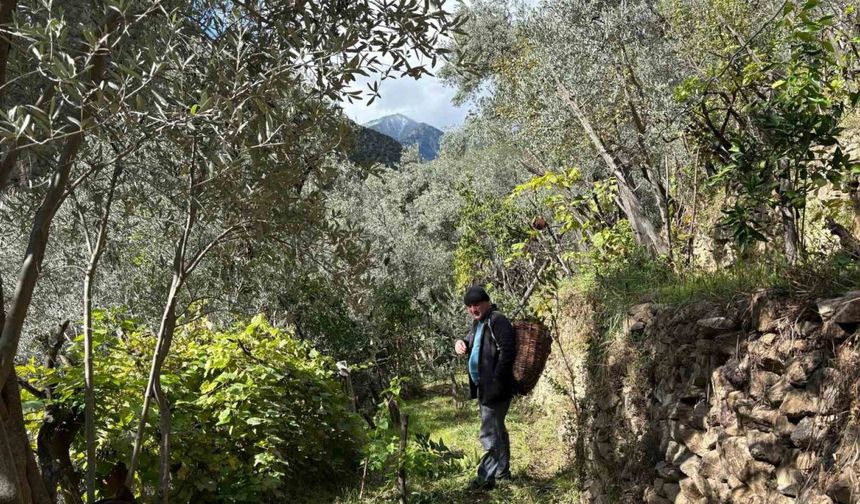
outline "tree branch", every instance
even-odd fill
[[[50,345],[47,352],[43,363],[46,368],[53,369],[56,367],[56,362],[60,351],[65,341],[64,336],[69,324],[69,320],[68,319],[59,324],[53,335],[53,338],[49,338],[48,343]]]
[[[94,278],[99,261],[104,251],[107,238],[107,231],[111,209],[117,183],[122,171],[122,164],[117,162],[114,167],[107,196],[104,205],[104,210],[100,220],[95,246],[91,245],[88,230],[87,241],[90,251],[90,258],[84,281],[84,341],[85,417],[84,424],[85,428],[87,471],[86,478],[87,502],[95,502],[95,468],[96,464],[95,441],[95,402],[93,372],[92,323],[92,294]]]
[[[0,37],[0,103],[2,103],[3,95],[3,86],[6,81],[6,72],[8,64],[8,59],[11,45],[11,41],[8,34]],[[17,0],[0,0],[0,25],[8,25],[12,20],[14,12],[17,6]],[[0,178],[1,183],[3,178]]]
[[[0,160],[0,192],[5,187],[17,161],[18,155],[21,150],[21,141],[23,136],[15,139]],[[38,108],[53,98],[55,88],[53,84],[49,84],[47,89],[42,94],[36,102],[34,106]]]
[[[31,393],[32,395],[41,399],[47,399],[48,395],[47,395],[46,391],[39,389],[30,383],[26,380],[18,376],[17,380],[18,384],[24,389]]]
[[[231,235],[245,228],[245,224],[237,224],[222,231],[218,236],[214,238],[195,254],[184,271],[186,276],[190,274],[196,268],[207,253],[220,242],[233,238]]]
[[[37,281],[48,242],[51,223],[64,194],[72,166],[83,141],[83,130],[79,130],[68,138],[58,161],[58,167],[51,181],[50,187],[34,217],[24,262],[19,271],[19,277],[9,310],[0,337],[0,389],[4,385],[13,368],[23,325],[32,299],[32,295]],[[107,63],[108,53],[104,46],[106,38],[117,29],[120,19],[118,11],[112,11],[103,29],[102,46],[96,49],[90,72],[91,90],[97,89],[102,80]],[[80,107],[80,116],[83,124],[89,115],[86,97]]]

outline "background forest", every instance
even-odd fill
[[[85,1],[1,0],[0,5],[0,399],[0,503],[77,503],[113,495],[122,480],[144,502],[272,502],[389,499],[398,467],[429,482],[468,470],[461,456],[425,434],[399,455],[389,410],[433,384],[452,384],[456,403],[463,368],[451,347],[467,328],[460,295],[472,283],[486,284],[502,311],[516,317],[536,316],[556,331],[565,292],[575,291],[596,308],[602,331],[618,323],[617,314],[642,301],[680,303],[774,286],[812,296],[860,287],[860,167],[857,163],[860,53],[859,13],[845,1],[546,0],[530,5],[501,0],[476,0],[455,6],[438,1]],[[421,78],[438,61],[446,61],[439,74],[473,110],[465,124],[444,134],[438,158],[423,162],[415,148],[399,152],[345,117],[338,105],[347,100],[375,100],[381,78]],[[559,397],[578,377],[571,371],[567,383],[552,380]],[[376,80],[356,87],[359,76]]]

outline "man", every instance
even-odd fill
[[[510,446],[508,432],[505,426],[505,420],[513,395],[513,365],[516,349],[514,330],[509,320],[496,310],[496,306],[490,303],[490,297],[482,287],[469,287],[464,296],[464,302],[473,321],[471,330],[466,339],[455,341],[455,350],[458,355],[468,355],[468,367],[471,399],[479,399],[481,422],[479,438],[486,452],[480,460],[477,470],[477,476],[470,484],[471,489],[492,489],[498,480],[510,479]]]

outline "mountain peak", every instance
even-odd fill
[[[443,133],[441,130],[427,124],[418,122],[401,113],[396,113],[367,122],[364,126],[395,139],[403,145],[418,145],[421,158],[425,160],[436,159],[439,147],[439,140]]]

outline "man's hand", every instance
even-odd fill
[[[458,355],[465,355],[467,350],[467,348],[466,343],[462,340],[457,340],[455,344],[455,350]]]

